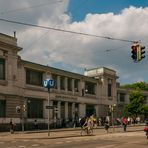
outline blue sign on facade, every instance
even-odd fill
[[[54,81],[51,77],[50,79],[47,79],[43,81],[43,86],[49,89],[50,88],[54,87]]]

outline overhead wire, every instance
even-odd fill
[[[41,7],[48,4],[52,4],[53,2],[53,1],[49,3],[38,4],[40,5],[35,5],[28,7],[16,9],[3,12],[0,12],[0,14],[5,13],[14,12],[18,11],[22,11],[28,9],[39,7]],[[25,48],[30,48],[35,42],[36,44],[36,41],[42,40],[40,39],[44,37],[42,36],[45,36],[49,31],[48,29],[48,31],[44,33],[39,37],[31,42],[28,46],[24,47]],[[81,7],[85,5],[83,4],[85,4],[89,1],[87,0],[83,0],[83,3],[80,3],[84,5],[79,5],[77,8],[76,7],[77,13],[80,8]],[[61,2],[65,1],[63,0],[57,0],[59,1],[54,1],[54,3]]]
[[[37,43],[35,42],[41,40],[41,38],[42,38],[50,31],[48,30],[47,32],[43,33],[40,37],[33,41],[31,41],[33,42],[29,44],[26,48],[30,48],[30,46],[31,46],[35,43]],[[85,5],[83,4],[85,4],[89,1],[87,0],[83,0],[80,5],[76,7],[77,13],[81,7]],[[63,1],[65,0],[60,0]],[[82,4],[84,5],[81,5]]]
[[[63,2],[65,0],[59,0],[55,1],[51,1],[46,3],[42,3],[37,5],[27,6],[29,7],[24,7],[16,9],[8,10],[9,11],[4,11],[0,12],[1,15],[8,13],[11,13],[19,11],[23,11],[29,9],[40,7],[45,6],[51,4]]]
[[[28,23],[17,21],[15,21],[7,19],[0,18],[0,21],[11,23],[16,24],[27,26],[35,27],[36,28],[46,29],[62,32],[69,33],[79,35],[91,37],[101,38],[111,40],[115,40],[125,42],[132,42],[130,43],[139,42],[137,41],[122,39],[111,37],[98,35],[85,33],[81,32],[77,32],[69,30],[68,30],[57,28],[46,26],[39,25]]]

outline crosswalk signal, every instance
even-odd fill
[[[139,45],[137,45],[135,44],[134,46],[134,43],[131,47],[131,58],[135,61],[137,61],[137,50]]]
[[[20,114],[21,112],[21,107],[20,106],[16,106],[16,113]]]

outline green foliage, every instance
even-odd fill
[[[144,105],[143,107],[144,109],[143,110],[143,114],[146,116],[148,116],[148,105]]]
[[[141,90],[148,90],[148,84],[147,84],[144,82],[136,82],[138,83],[128,84],[121,86],[121,88],[131,89],[138,90],[136,89]]]
[[[137,115],[145,114],[146,111],[147,113],[146,109],[147,111],[147,106],[144,105],[145,98],[144,97],[140,92],[141,91],[132,91],[130,94],[129,98],[130,102],[129,104],[125,106],[124,111],[126,115],[131,116],[137,117]]]

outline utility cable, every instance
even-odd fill
[[[1,12],[0,13],[2,15],[6,13],[11,13],[19,11],[23,11],[23,10],[35,8],[45,6],[51,4],[63,2],[63,0],[57,0],[59,1],[54,2],[56,1],[51,1],[49,2],[36,5],[31,5],[33,6],[26,7],[15,9],[10,10]]]
[[[38,25],[27,23],[17,21],[7,20],[9,19],[4,19],[0,18],[0,21],[7,22],[15,24],[17,24],[21,25],[34,27],[39,28],[53,30],[61,32],[69,33],[74,34],[85,36],[93,37],[106,39],[111,40],[116,40],[124,42],[129,42],[134,43],[139,41],[135,41],[123,39],[116,38],[105,36],[96,35],[92,34],[85,33],[72,31],[71,30],[67,30],[56,28],[44,26]]]

